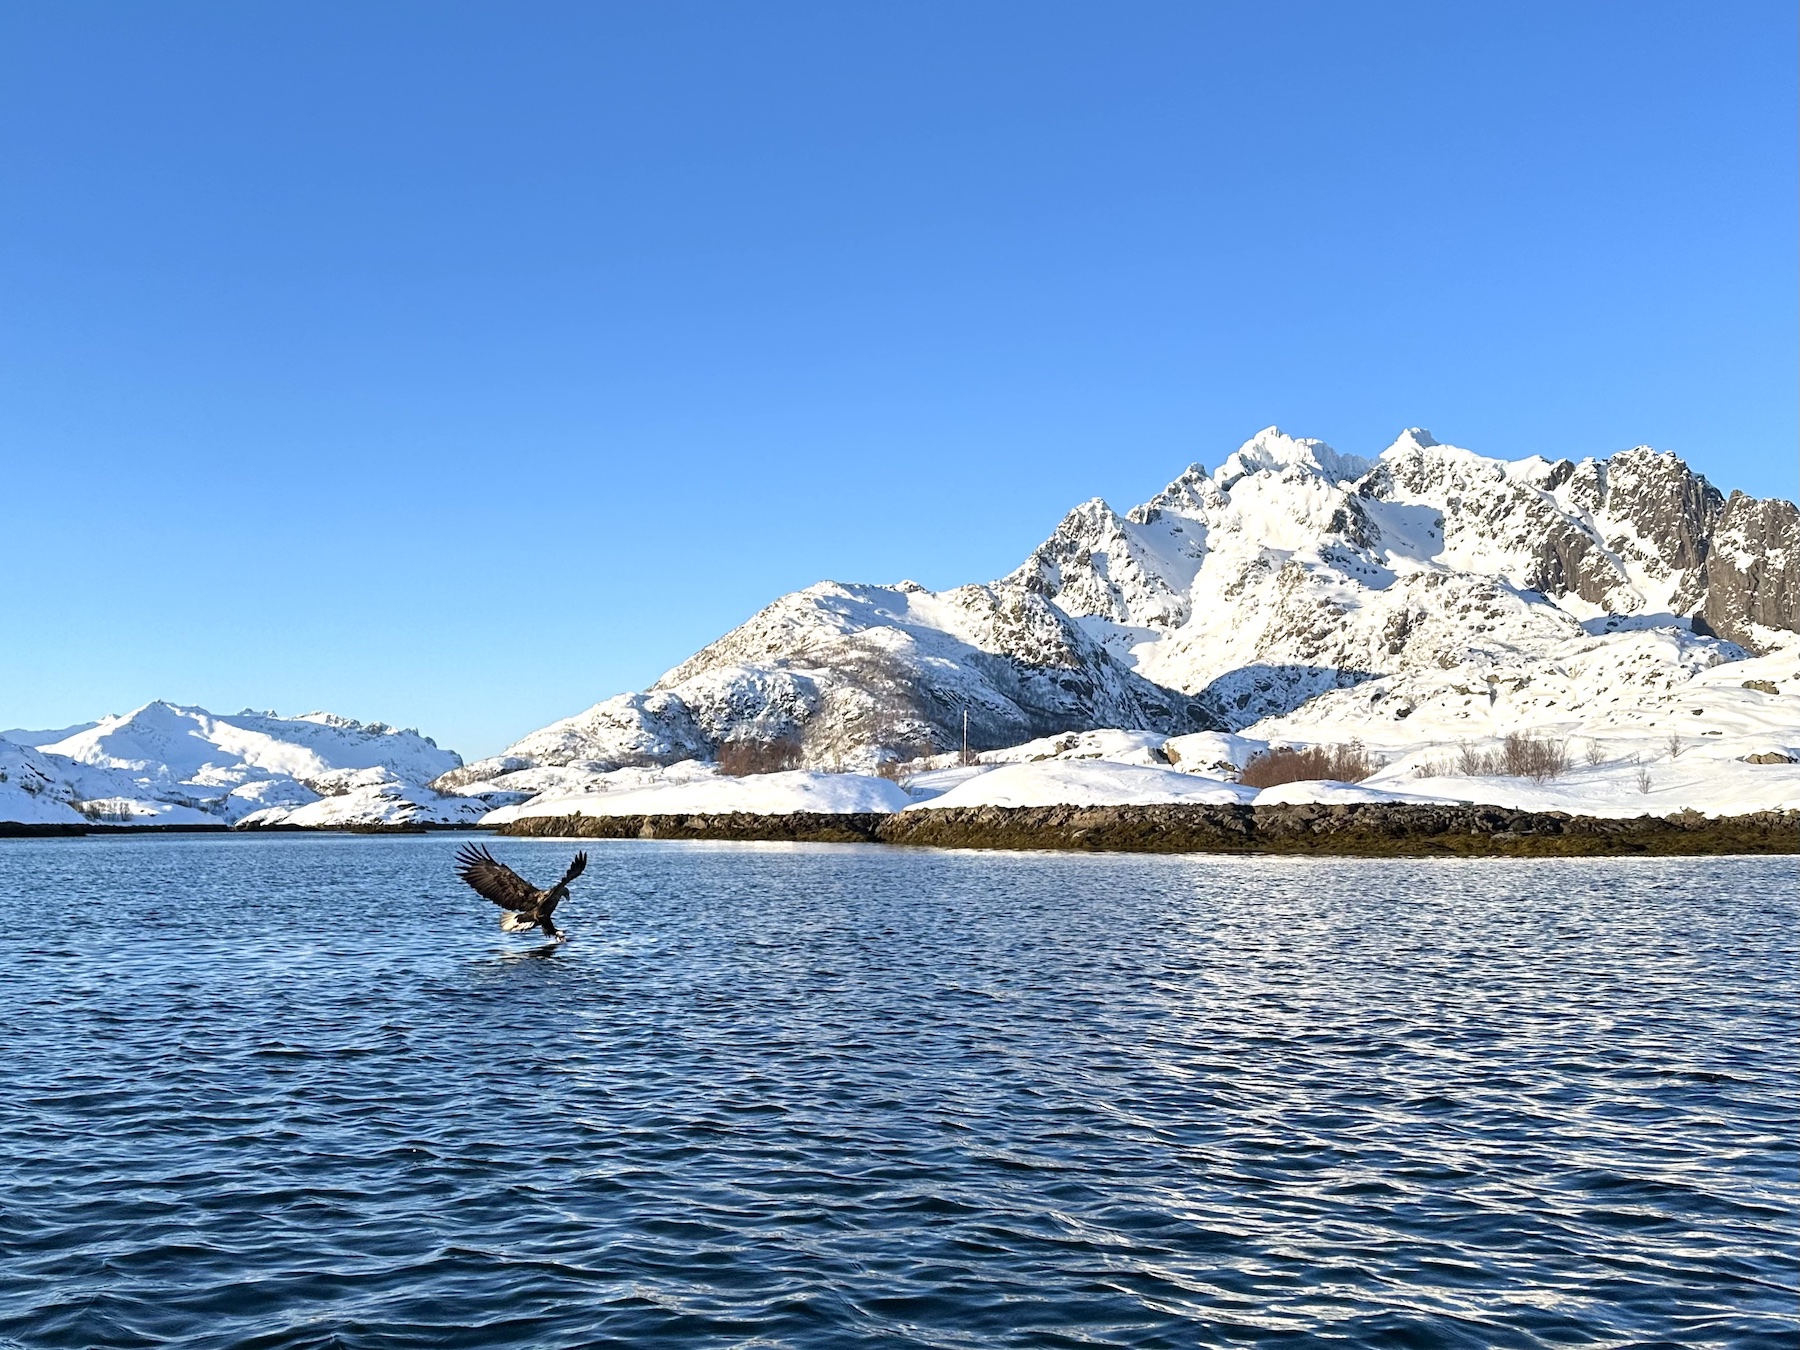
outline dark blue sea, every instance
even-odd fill
[[[1360,862],[926,852],[856,847],[589,843],[593,862],[557,918],[573,937],[559,948],[499,932],[498,911],[459,885],[445,837],[189,836],[0,841],[0,1345],[39,1347],[1114,1346],[1793,1346],[1800,1341],[1800,909],[1792,860]],[[559,873],[573,845],[499,839],[495,852],[541,883]]]

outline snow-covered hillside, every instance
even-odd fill
[[[0,737],[0,822],[34,824],[81,824],[85,819],[71,804],[71,794],[61,782],[57,764],[30,746]]]
[[[1398,754],[1522,725],[1587,735],[1667,734],[1694,690],[1776,678],[1733,674],[1755,653],[1781,678],[1791,677],[1800,642],[1800,511],[1786,500],[1727,499],[1675,456],[1642,447],[1579,462],[1536,457],[1506,462],[1440,443],[1413,429],[1371,459],[1270,428],[1244,444],[1212,472],[1194,464],[1148,502],[1122,515],[1097,499],[1077,507],[1013,574],[988,584],[932,592],[907,581],[894,586],[822,582],[776,602],[671,671],[645,694],[623,694],[523,739],[503,754],[452,772],[437,786],[512,807],[539,794],[606,790],[614,773],[712,758],[726,741],[785,747],[799,766],[864,771],[960,744],[964,713],[977,749],[994,750],[1050,735],[1109,728],[1158,740],[1204,731],[1313,742],[1359,738]],[[1720,711],[1744,694],[1771,700],[1757,712],[1758,736],[1783,743],[1800,740],[1800,701],[1791,683],[1775,695],[1741,691],[1712,699]]]
[[[0,744],[0,822],[145,825],[278,824],[349,825],[472,822],[486,808],[463,797],[443,796],[425,785],[462,765],[460,757],[415,732],[316,712],[293,718],[249,711],[224,717],[199,708],[154,701],[130,713],[58,732],[10,731]]]

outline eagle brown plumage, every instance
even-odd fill
[[[578,852],[560,880],[548,890],[535,887],[506,865],[495,858],[485,846],[464,844],[455,856],[458,875],[480,895],[500,906],[505,911],[500,925],[507,932],[524,932],[536,927],[559,942],[567,935],[553,925],[552,916],[557,905],[567,897],[570,883],[582,873],[587,863],[586,852]]]

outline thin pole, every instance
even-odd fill
[[[968,711],[965,707],[963,718],[962,765],[966,767],[969,762],[968,733]]]

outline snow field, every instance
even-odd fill
[[[493,826],[528,817],[697,814],[888,813],[905,808],[913,800],[894,782],[873,776],[792,771],[739,777],[721,775],[689,776],[662,786],[563,796],[545,795],[522,805],[500,808],[482,818],[482,825]]]

